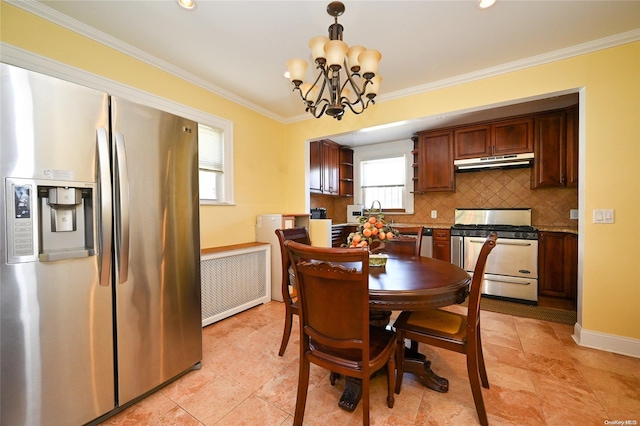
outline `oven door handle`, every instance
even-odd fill
[[[517,285],[531,285],[532,283],[528,280],[518,281],[514,281],[505,279],[501,279],[491,278],[491,281],[499,282]]]
[[[518,285],[530,285],[534,284],[536,280],[531,278],[509,277],[505,277],[497,276],[492,274],[488,277],[486,273],[483,279],[495,282]]]
[[[515,240],[506,240],[502,239],[504,240],[499,240],[498,239],[497,244],[507,245],[520,246],[531,246],[532,244],[528,242],[524,242]],[[486,241],[484,240],[479,239],[475,240],[473,239],[469,241],[472,243],[478,243],[482,244]]]

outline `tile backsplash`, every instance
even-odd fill
[[[415,194],[415,215],[385,215],[386,219],[402,223],[414,223],[435,225],[440,224],[448,226],[454,222],[454,212],[456,208],[501,208],[528,207],[532,208],[532,222],[535,227],[556,227],[577,229],[579,221],[570,219],[570,209],[578,209],[578,199],[577,188],[554,188],[530,190],[530,181],[531,167],[522,169],[489,170],[456,174],[456,192]],[[326,207],[327,217],[333,219],[333,223],[346,223],[346,206],[353,203],[353,197],[340,197],[311,194],[311,207]],[[431,218],[431,210],[436,210],[438,216],[435,220]]]

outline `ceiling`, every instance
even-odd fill
[[[296,57],[311,60],[307,41],[313,36],[326,35],[333,18],[326,13],[327,1],[243,1],[197,0],[197,7],[190,11],[180,8],[175,0],[117,1],[113,0],[32,1],[6,0],[15,5],[24,8],[187,79],[282,122],[291,122],[307,117],[301,99],[284,76],[287,60]],[[384,79],[377,102],[428,90],[443,85],[542,63],[561,55],[569,56],[596,49],[606,40],[606,47],[640,39],[640,1],[580,1],[500,0],[490,9],[480,10],[474,1],[420,1],[416,0],[394,1],[344,1],[347,10],[338,20],[344,27],[344,41],[350,45],[360,45],[381,51],[382,57],[378,72]],[[430,117],[369,132],[352,132],[336,136],[333,140],[348,145],[364,144],[406,138],[416,131],[450,122],[489,118],[513,112],[513,107],[498,109],[491,105],[491,111],[463,111],[443,117]],[[520,108],[545,108],[541,99]],[[551,103],[566,103],[567,99],[553,96]],[[312,78],[312,67],[307,70],[307,81]]]

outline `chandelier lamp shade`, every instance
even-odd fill
[[[305,83],[304,79],[308,64],[304,59],[292,59],[286,62],[290,80],[295,90],[299,91],[306,108],[316,119],[326,114],[340,121],[347,106],[354,114],[360,114],[371,104],[375,103],[374,99],[379,91],[382,79],[377,73],[378,65],[382,55],[378,50],[369,50],[362,46],[354,46],[350,47],[342,40],[343,26],[338,23],[338,17],[344,13],[345,7],[343,3],[336,1],[330,3],[327,7],[327,13],[336,20],[329,28],[329,37],[320,36],[314,37],[310,40],[309,45],[318,74],[313,83]]]

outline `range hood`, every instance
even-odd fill
[[[534,153],[525,153],[523,154],[515,154],[468,159],[456,160],[455,159],[454,164],[456,171],[470,171],[482,169],[513,167],[531,167],[534,157]]]

